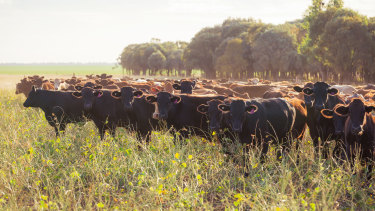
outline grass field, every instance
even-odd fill
[[[14,90],[0,90],[0,210],[39,209],[139,209],[217,209],[242,210],[251,208],[258,210],[375,210],[374,191],[374,180],[368,181],[364,180],[363,167],[357,164],[352,170],[348,162],[338,163],[330,159],[326,160],[314,156],[311,142],[309,138],[304,139],[300,151],[293,150],[279,162],[275,156],[275,145],[268,154],[266,161],[262,164],[259,159],[259,150],[254,149],[244,156],[241,146],[232,145],[231,150],[238,153],[233,157],[225,156],[220,144],[195,137],[190,138],[174,144],[172,137],[167,131],[153,131],[151,143],[145,144],[137,142],[134,134],[124,129],[119,129],[115,138],[108,136],[102,142],[99,138],[97,131],[92,123],[69,126],[65,134],[58,138],[54,137],[54,129],[48,125],[41,110],[32,108],[26,109],[22,106],[24,96],[14,95]],[[250,176],[244,177],[243,155]]]
[[[26,64],[24,65],[0,65],[0,74],[13,75],[32,75],[36,74],[43,75],[73,75],[74,72],[77,75],[98,74],[105,73],[110,74],[121,75],[122,71],[121,67],[117,67],[113,64],[54,64],[56,65],[50,64],[43,65],[39,64]]]

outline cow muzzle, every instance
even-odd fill
[[[126,111],[130,111],[132,109],[132,105],[130,104],[125,104],[124,107],[125,112]]]
[[[324,105],[315,105],[315,109],[319,111],[323,110],[324,109]]]
[[[166,120],[168,118],[168,114],[163,113],[159,113],[158,119],[162,120]]]
[[[361,126],[357,127],[352,127],[351,131],[352,133],[353,134],[357,136],[361,136],[363,133],[363,127]]]

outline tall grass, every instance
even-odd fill
[[[275,157],[277,146],[271,148],[264,163],[260,163],[259,150],[253,149],[245,154],[241,146],[233,144],[230,149],[237,152],[235,156],[225,156],[220,144],[197,137],[192,137],[174,145],[173,137],[166,131],[155,131],[149,144],[140,143],[135,139],[135,135],[125,129],[119,129],[115,138],[108,136],[102,142],[94,125],[90,122],[86,124],[69,125],[65,134],[56,139],[54,131],[47,123],[41,110],[32,108],[26,109],[21,106],[25,98],[10,91],[1,90],[0,96],[0,209],[18,210],[23,209],[153,209],[177,208],[190,209],[231,209],[312,210],[326,210],[343,209],[366,210],[375,209],[373,180],[366,181],[363,171],[364,167],[357,163],[353,168],[346,162],[336,162],[331,159],[326,160],[314,156],[312,144],[309,138],[304,139],[298,151],[294,149],[280,161]],[[244,176],[244,171],[248,172],[248,177]]]

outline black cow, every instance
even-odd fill
[[[215,99],[225,100],[225,97],[220,95],[208,96],[184,95],[185,94],[177,95],[173,95],[167,92],[159,92],[156,96],[154,95],[147,96],[146,99],[149,103],[153,103],[155,106],[155,112],[154,117],[160,120],[166,120],[168,128],[173,127],[178,130],[180,130],[180,134],[185,137],[189,136],[188,135],[188,131],[180,129],[186,128],[191,129],[192,134],[206,136],[206,132],[208,131],[207,118],[206,116],[198,112],[196,108],[201,104],[205,104],[206,102]]]
[[[344,100],[338,96],[338,90],[334,88],[330,88],[330,85],[324,82],[316,82],[313,87],[314,88],[308,87],[302,88],[297,86],[293,89],[298,92],[303,92],[305,96],[305,102],[307,109],[307,123],[310,131],[310,135],[313,141],[314,146],[317,153],[319,150],[319,137],[323,146],[323,157],[328,158],[328,146],[327,142],[331,139],[338,139],[334,136],[335,132],[334,125],[332,119],[327,119],[322,116],[321,111],[323,109],[333,109],[336,105],[341,103],[344,104]]]
[[[295,121],[296,113],[295,109],[284,99],[278,98],[272,98],[270,99],[256,99],[246,102],[241,99],[232,101],[230,105],[222,104],[219,105],[219,109],[225,113],[226,111],[230,114],[228,123],[234,132],[238,134],[241,143],[250,144],[255,144],[257,145],[262,144],[262,156],[264,156],[268,150],[269,141],[273,140],[277,140],[282,144],[290,144],[284,141],[288,139],[288,136],[291,131]]]
[[[363,158],[368,159],[373,159],[374,152],[375,146],[375,117],[371,115],[371,111],[375,109],[375,107],[366,105],[360,98],[354,98],[349,105],[341,105],[336,107],[334,111],[337,115],[342,116],[347,118],[345,125],[345,146],[347,154],[351,159],[354,158],[353,155],[355,147],[360,147]]]
[[[325,109],[321,110],[321,113],[323,117],[328,119],[332,119],[334,127],[334,134],[337,139],[344,140],[344,134],[345,124],[347,117],[348,116],[344,116],[336,114],[334,111],[337,107],[342,106],[346,106],[343,104],[338,104],[332,109]]]
[[[114,138],[115,134],[116,127],[125,127],[129,126],[129,118],[127,114],[123,108],[123,105],[120,99],[116,99],[111,96],[111,91],[94,89],[90,87],[86,87],[82,88],[80,87],[76,87],[77,90],[80,90],[80,92],[74,92],[73,95],[78,98],[82,98],[83,102],[83,107],[85,112],[89,113],[90,117],[94,122],[99,131],[101,139],[103,139],[106,130],[110,130],[109,131]]]
[[[73,96],[73,92],[50,91],[48,90],[36,90],[34,85],[23,105],[25,107],[35,107],[40,108],[44,111],[46,119],[51,126],[54,127],[57,137],[59,135],[59,131],[64,131],[67,123],[83,122],[85,120],[84,116],[83,101],[82,99],[78,99]]]
[[[123,109],[126,111],[128,116],[129,116],[131,127],[137,131],[138,138],[142,138],[146,137],[146,141],[148,142],[150,138],[150,134],[153,129],[157,128],[158,124],[158,121],[152,117],[155,109],[154,105],[149,103],[146,101],[142,91],[137,90],[132,87],[122,87],[120,91],[115,91],[111,93],[114,98],[120,99],[123,105]]]
[[[375,110],[375,107],[366,105],[360,98],[354,98],[349,105],[342,105],[335,108],[334,112],[339,115],[347,118],[345,125],[345,149],[349,159],[353,161],[356,151],[360,151],[360,157],[361,161],[368,161],[372,162],[374,160],[375,146],[375,117],[371,115],[371,111]],[[371,174],[372,166],[373,165],[369,165],[369,171]]]
[[[221,144],[224,150],[224,153],[232,155],[232,153],[227,149],[229,149],[229,145],[235,142],[236,138],[235,134],[232,132],[231,128],[228,124],[229,113],[223,113],[220,109],[219,111],[218,105],[223,104],[230,104],[230,103],[229,99],[228,99],[224,101],[217,99],[216,99],[208,101],[206,104],[202,104],[197,107],[197,111],[207,116],[207,117],[209,121],[209,129],[211,133],[215,132],[217,137]]]
[[[337,107],[345,105],[340,103],[338,103],[333,109],[325,109],[321,110],[321,114],[324,118],[328,119],[333,122],[334,132],[332,138],[336,140],[336,144],[333,153],[335,157],[339,157],[344,158],[344,156],[341,152],[342,147],[344,146],[343,144],[345,136],[344,135],[345,124],[347,117],[348,116],[337,115],[334,111]]]
[[[192,94],[192,90],[195,88],[196,82],[194,81],[183,80],[179,83],[181,84],[177,83],[173,84],[173,88],[176,90],[181,90],[181,94]]]

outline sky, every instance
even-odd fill
[[[84,63],[91,62],[115,62],[124,47],[129,44],[148,42],[153,38],[158,38],[162,41],[189,41],[201,29],[205,27],[220,24],[228,17],[237,18],[252,18],[267,23],[279,24],[302,18],[304,13],[310,4],[312,0],[0,0],[0,63],[57,63],[80,62]],[[343,5],[370,17],[375,17],[375,0],[345,0]]]

